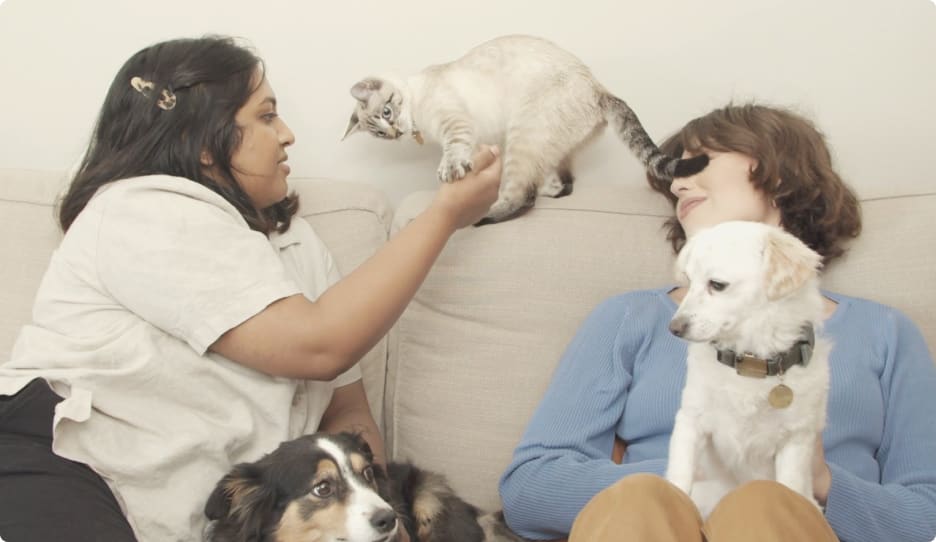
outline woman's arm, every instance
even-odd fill
[[[256,315],[223,334],[210,348],[228,358],[271,375],[320,380],[331,380],[346,370],[376,344],[402,313],[454,231],[479,221],[497,198],[501,163],[496,151],[484,147],[474,158],[476,171],[458,181],[441,185],[433,204],[392,238],[372,257],[325,292],[314,303],[299,294],[278,300]]]
[[[631,377],[622,360],[622,352],[632,355],[634,348],[622,345],[622,330],[635,338],[642,333],[632,329],[635,318],[627,318],[626,307],[619,302],[609,301],[596,308],[583,324],[561,358],[547,390],[532,418],[500,482],[500,493],[507,522],[513,530],[522,536],[533,539],[552,539],[566,537],[577,514],[593,496],[628,474],[639,472],[665,473],[665,458],[622,465],[612,462],[612,450],[615,446],[615,431],[622,417]]]
[[[383,440],[376,423],[371,413],[362,380],[358,380],[350,384],[335,389],[331,400],[324,413],[318,429],[327,433],[338,433],[344,431],[360,433],[370,447],[374,455],[374,461],[385,466],[386,460]]]
[[[831,479],[826,505],[826,517],[840,538],[846,542],[879,541],[897,542],[929,541],[936,537],[936,423],[932,420],[936,408],[936,367],[920,332],[906,317],[892,310],[877,325],[886,330],[885,363],[880,378],[882,396],[865,397],[861,400],[883,400],[885,412],[882,439],[876,455],[880,468],[880,481],[867,481],[829,460]]]

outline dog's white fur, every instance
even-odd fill
[[[355,468],[347,451],[338,443],[326,435],[318,439],[317,444],[331,456],[343,478],[348,485],[350,496],[347,500],[347,507],[343,525],[345,537],[334,539],[348,541],[395,540],[401,524],[398,520],[393,529],[388,533],[376,530],[371,520],[375,513],[381,511],[392,511],[392,507],[371,487],[362,483],[360,479],[355,475]]]
[[[726,222],[699,232],[688,241],[676,260],[677,279],[689,288],[669,327],[688,342],[687,378],[670,443],[667,479],[690,495],[704,518],[730,489],[754,479],[777,480],[814,503],[812,464],[817,439],[825,424],[828,387],[828,355],[830,344],[819,337],[825,306],[817,283],[821,257],[793,236],[776,227],[752,222]],[[728,349],[766,359],[788,349],[800,337],[803,324],[812,325],[817,333],[813,355],[807,366],[795,365],[781,379],[794,393],[793,403],[785,409],[773,408],[767,401],[770,390],[780,383],[780,377],[754,378],[740,375],[716,359],[716,349]],[[718,283],[728,285],[717,292]]]

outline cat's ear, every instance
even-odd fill
[[[356,83],[351,89],[351,94],[354,98],[363,103],[366,104],[371,95],[382,87],[382,81],[375,78],[366,78]]]
[[[351,116],[348,125],[345,132],[340,141],[342,141],[350,135],[355,132],[360,130],[360,125],[358,116],[356,111],[351,114]]]

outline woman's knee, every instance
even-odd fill
[[[709,540],[742,540],[755,534],[759,539],[767,541],[788,540],[835,541],[835,536],[820,510],[813,500],[800,495],[781,483],[765,480],[759,480],[746,483],[725,495],[706,520],[704,529]]]
[[[596,495],[589,503],[607,501],[612,502],[615,507],[626,506],[633,508],[641,508],[658,506],[667,507],[672,505],[673,501],[688,500],[688,496],[663,478],[657,475],[645,473],[637,473],[625,477]]]
[[[653,535],[658,540],[692,540],[691,535],[700,533],[701,519],[695,506],[686,494],[659,476],[650,474],[634,474],[624,478],[594,496],[578,515],[573,526],[570,540],[593,541],[613,540],[623,532],[644,536]]]
[[[754,480],[740,486],[726,495],[719,503],[715,510],[722,508],[742,507],[748,514],[776,514],[778,509],[799,508],[819,510],[812,499],[808,499],[798,494],[786,486],[778,482],[769,480]]]

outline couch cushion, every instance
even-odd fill
[[[393,458],[415,459],[421,465],[444,472],[458,491],[474,504],[491,509],[498,507],[496,482],[546,386],[556,362],[581,321],[603,299],[617,292],[659,285],[669,279],[673,257],[660,226],[668,211],[664,201],[648,190],[577,187],[574,195],[556,200],[543,198],[524,217],[499,224],[461,230],[455,234],[412,302],[391,333],[388,384],[387,429]],[[424,207],[431,195],[423,193],[406,198],[397,213],[395,228],[402,226]]]
[[[380,248],[387,240],[392,223],[392,209],[383,193],[369,185],[348,182],[304,179],[290,180],[290,185],[300,196],[300,216],[309,222],[331,252],[342,275],[346,275]],[[387,338],[383,338],[361,361],[364,383],[373,415],[384,432],[383,413],[387,350]]]
[[[912,319],[920,329],[932,354],[936,355],[936,281],[932,280],[936,263],[936,191],[930,193],[875,198],[862,201],[863,232],[844,257],[832,263],[824,274],[823,286],[834,291],[858,297],[863,297],[898,308]]]
[[[447,474],[454,487],[473,503],[488,509],[498,508],[497,481],[549,381],[558,359],[585,316],[604,298],[623,291],[659,286],[671,282],[673,256],[661,225],[671,211],[663,199],[645,187],[579,185],[572,195],[558,200],[541,198],[527,216],[504,223],[462,230],[454,235],[412,303],[391,332],[386,417],[391,457],[411,459]],[[827,281],[830,287],[847,294],[872,298],[900,307],[920,324],[932,348],[936,343],[936,287],[930,279],[936,258],[926,247],[936,247],[936,193],[927,196],[886,198],[864,202],[866,230],[849,257],[848,264],[829,266]],[[404,200],[394,221],[397,230],[429,203],[431,193],[417,193]],[[914,285],[902,290],[897,285]]]

